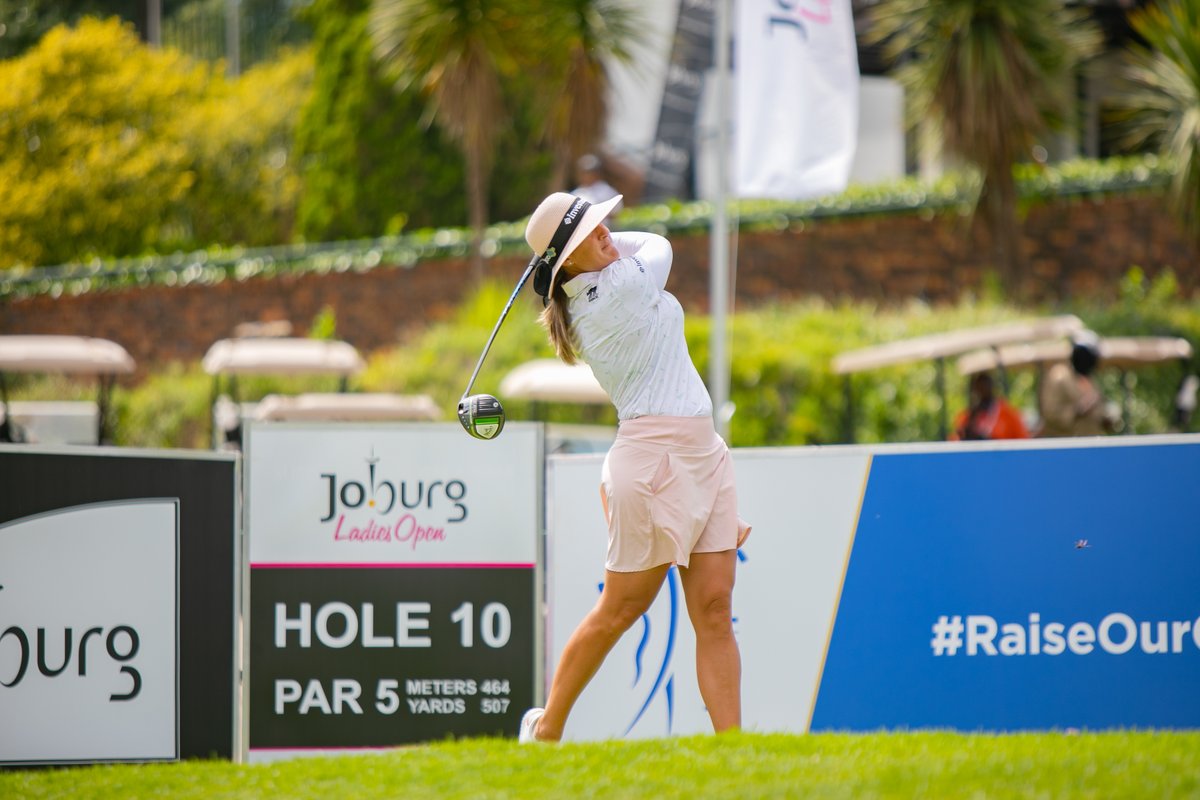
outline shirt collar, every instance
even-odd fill
[[[582,293],[591,285],[595,283],[598,273],[594,272],[587,272],[575,276],[562,285],[563,288],[568,297],[572,299]]]

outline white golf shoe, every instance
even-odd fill
[[[537,741],[535,733],[538,722],[544,714],[545,708],[530,708],[523,716],[520,723],[518,739],[519,743],[532,743]]]

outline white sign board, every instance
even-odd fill
[[[509,424],[497,439],[482,442],[467,435],[458,424],[402,424],[272,423],[250,425],[246,455],[250,587],[249,628],[249,757],[252,762],[316,752],[341,752],[476,735],[515,735],[522,712],[533,704],[538,677],[539,540],[542,516],[542,427],[534,424]]]
[[[870,456],[864,450],[846,449],[838,453],[813,449],[734,449],[740,513],[754,528],[740,554],[733,602],[734,628],[742,655],[743,728],[758,731],[804,731],[808,725]],[[698,733],[712,730],[695,679],[695,643],[676,570],[672,569],[663,590],[646,616],[621,639],[575,705],[564,738],[585,740]],[[554,456],[547,463],[548,676],[575,626],[595,603],[603,580],[607,533],[597,493],[603,456]]]
[[[314,564],[330,566],[341,564],[532,564],[537,560],[535,532],[539,520],[536,464],[541,451],[540,426],[510,424],[496,441],[471,439],[457,424],[299,424],[254,424],[246,457],[253,493],[248,499],[249,557],[251,567]]]
[[[861,731],[919,728],[993,731],[1196,727],[1200,703],[1195,676],[1200,665],[1200,542],[1193,510],[1200,459],[1200,435],[734,450],[740,513],[754,528],[739,555],[732,619],[742,658],[743,728],[752,731]],[[567,738],[588,739],[697,733],[712,730],[695,687],[694,647],[677,577],[672,571],[653,608],[623,637],[579,700],[565,730]],[[549,663],[559,659],[568,636],[595,601],[603,573],[606,533],[596,496],[601,457],[551,457],[548,476]],[[1063,497],[1157,497],[1160,503],[1069,504]]]
[[[178,757],[178,502],[173,499],[147,499],[71,507],[14,521],[0,527],[0,763],[35,763],[119,760],[171,760]]]

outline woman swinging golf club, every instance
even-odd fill
[[[616,405],[620,429],[602,469],[601,500],[609,531],[605,581],[599,601],[570,636],[555,671],[546,706],[528,710],[521,720],[520,741],[560,740],[571,708],[618,639],[652,604],[672,563],[678,566],[691,622],[695,630],[698,685],[716,732],[740,727],[740,654],[732,632],[731,607],[737,549],[750,529],[738,516],[733,464],[726,445],[714,429],[711,398],[691,360],[684,337],[682,307],[665,288],[672,261],[672,248],[665,238],[651,233],[611,233],[601,222],[622,198],[592,205],[565,192],[547,197],[532,214],[525,235],[537,258],[533,285],[546,306],[541,318],[559,358],[569,364],[583,358]]]

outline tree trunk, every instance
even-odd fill
[[[575,177],[573,169],[574,163],[570,158],[569,148],[561,144],[556,144],[554,148],[554,157],[549,184],[549,192],[563,191],[570,192],[575,186]]]
[[[981,193],[980,202],[992,240],[992,249],[996,270],[1009,293],[1018,298],[1024,295],[1023,281],[1025,277],[1024,261],[1020,243],[1021,227],[1017,219],[1015,183],[1004,187],[996,181],[985,180]]]

